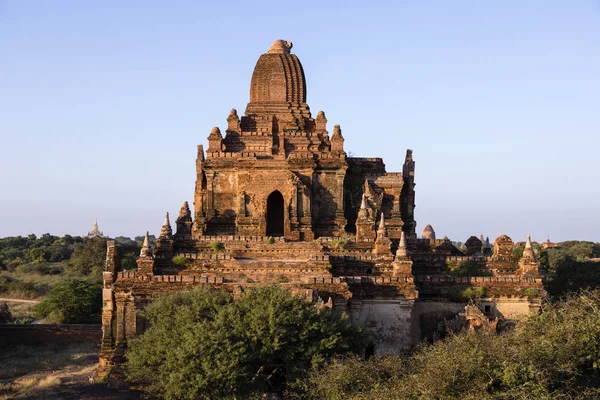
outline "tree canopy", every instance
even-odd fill
[[[100,312],[102,303],[101,284],[79,279],[68,279],[57,284],[48,294],[43,301],[35,306],[34,311],[37,318],[45,318],[47,323],[69,324],[80,323],[100,323]]]
[[[138,339],[130,343],[127,355],[128,376],[131,381],[143,384],[151,393],[170,399],[223,398],[233,396],[244,398],[258,394],[280,391],[289,383],[301,378],[305,371],[322,364],[332,356],[361,350],[367,339],[362,330],[351,326],[347,318],[343,315],[328,309],[320,310],[300,296],[293,295],[287,290],[272,286],[248,289],[236,300],[227,292],[207,288],[161,297],[146,308],[144,315],[151,327]]]

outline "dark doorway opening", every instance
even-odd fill
[[[274,191],[268,196],[267,201],[267,213],[266,217],[267,221],[267,236],[284,236],[284,200],[282,194],[278,191]]]

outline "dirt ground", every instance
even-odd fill
[[[109,387],[106,383],[96,382],[91,378],[98,364],[98,350],[96,345],[80,344],[71,344],[63,345],[55,344],[43,346],[18,346],[0,350],[0,400],[11,399],[63,399],[68,400],[115,399],[141,399],[145,398],[138,392],[131,391],[126,388]]]

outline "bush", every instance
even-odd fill
[[[275,239],[273,237],[269,237],[266,242],[267,244],[271,244],[275,243]]]
[[[8,295],[11,297],[20,298],[35,298],[47,293],[48,288],[46,284],[42,283],[36,284],[32,282],[27,282],[17,278],[5,275],[0,275],[0,293]]]
[[[347,238],[340,238],[342,239],[337,239],[332,241],[331,243],[333,248],[342,248],[342,249],[348,244],[350,240]]]
[[[187,260],[185,257],[181,256],[175,256],[172,258],[172,262],[177,266],[182,266],[186,264]]]
[[[66,324],[81,323],[98,323],[100,320],[100,314],[102,303],[101,288],[101,284],[84,280],[74,279],[69,279],[56,285],[48,294],[43,301],[34,307],[33,311],[37,318],[47,318],[46,323],[62,323]]]
[[[225,250],[225,245],[221,242],[211,242],[209,245],[211,249],[217,252],[224,252]]]
[[[475,261],[471,260],[463,261],[459,263],[452,261],[447,262],[447,267],[448,265],[450,275],[455,276],[488,276],[491,274],[487,270],[481,273],[480,269],[481,265]]]
[[[13,321],[13,317],[11,312],[7,303],[0,303],[0,324],[5,324],[10,323]]]
[[[128,376],[131,381],[142,385],[150,392],[161,397],[183,399],[212,398],[248,398],[257,394],[281,391],[286,385],[297,380],[307,370],[324,362],[334,355],[360,350],[364,344],[364,335],[361,330],[352,327],[346,317],[329,309],[319,312],[314,305],[284,289],[270,286],[247,289],[236,302],[229,293],[206,288],[159,298],[143,312],[151,326],[142,336],[131,343],[127,355]]]
[[[499,399],[596,399],[600,397],[600,290],[586,291],[577,296],[573,295],[558,303],[545,305],[541,315],[531,315],[511,330],[499,336],[481,332],[452,335],[429,346],[422,346],[408,359],[398,356],[375,358],[365,361],[353,359],[339,359],[322,368],[313,368],[303,387],[310,388],[309,397],[315,399]]]
[[[485,287],[471,287],[463,288],[455,286],[449,289],[446,295],[449,300],[455,302],[459,302],[463,303],[469,300],[473,300],[478,299],[486,295],[486,291]]]
[[[34,264],[25,264],[21,265],[16,268],[16,272],[21,273],[33,273],[41,275],[57,275],[63,273],[63,266],[59,264],[51,264],[44,262]]]

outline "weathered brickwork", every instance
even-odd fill
[[[208,137],[208,147],[198,146],[193,214],[187,202],[183,203],[173,230],[167,213],[154,250],[146,239],[135,271],[121,271],[113,244],[109,241],[103,293],[103,334],[101,356],[101,371],[120,361],[127,342],[145,330],[145,321],[138,314],[156,295],[190,289],[202,285],[222,287],[237,295],[250,286],[276,282],[325,306],[348,313],[352,321],[368,326],[378,338],[375,353],[407,352],[418,341],[433,334],[438,322],[451,319],[464,309],[467,300],[460,297],[465,288],[477,289],[477,305],[483,314],[468,311],[482,325],[482,314],[494,318],[512,318],[538,310],[542,293],[539,265],[530,242],[521,260],[513,260],[513,240],[503,235],[494,242],[493,254],[489,241],[470,236],[463,251],[446,238],[437,240],[433,228],[428,224],[421,238],[416,236],[415,207],[415,165],[412,150],[407,150],[402,172],[387,172],[382,159],[349,157],[344,150],[344,139],[340,125],[335,125],[330,136],[325,113],[320,110],[314,119],[306,100],[306,80],[299,58],[290,52],[292,44],[278,40],[257,61],[250,87],[250,100],[241,118],[235,109],[228,112],[226,129],[213,128]]]

